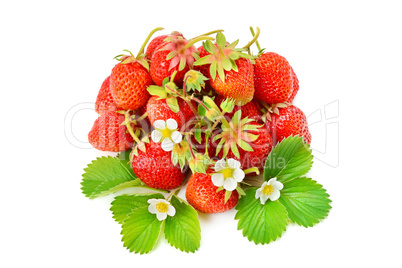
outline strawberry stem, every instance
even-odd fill
[[[128,131],[133,138],[137,143],[140,143],[141,142],[137,136],[135,134],[131,126],[131,117],[129,113],[130,111],[128,110],[125,115],[125,119],[126,127]]]
[[[255,43],[258,49],[258,51],[261,51],[261,48],[259,43],[257,39],[255,42]],[[250,30],[253,37],[255,36],[255,34],[254,30],[250,25]]]
[[[259,36],[260,32],[260,31],[259,27],[256,27],[257,32],[255,33],[257,34],[253,35],[253,39],[247,44],[242,48],[244,49],[249,49],[250,46],[256,42]]]
[[[145,47],[154,33],[158,31],[165,29],[161,27],[159,27],[154,29],[149,33],[149,34],[145,40],[143,44],[138,53],[136,58],[138,59],[140,56],[144,51]]]
[[[187,45],[183,47],[180,52],[183,53],[189,48],[195,44],[196,43],[200,41],[207,40],[211,40],[211,41],[215,40],[215,38],[208,36],[200,36],[195,38],[188,40],[190,41],[186,44]]]
[[[191,149],[189,149],[193,159],[196,159],[196,157],[193,151],[193,146],[191,141],[191,137],[190,136],[191,130],[190,133],[187,133],[187,140],[189,144],[189,148]]]
[[[198,99],[199,98],[194,97],[194,96],[193,94],[190,98],[190,99],[195,101],[196,102],[201,105],[208,111],[210,110],[203,102]]]
[[[208,36],[215,33],[223,32],[225,30],[220,29],[218,30],[211,31],[201,35],[195,37],[190,39],[190,40],[203,36]]]

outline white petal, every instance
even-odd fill
[[[163,135],[162,134],[159,130],[153,130],[151,133],[151,138],[155,143],[159,143]]]
[[[168,206],[167,214],[170,216],[174,216],[176,212],[175,208],[171,205]]]
[[[166,124],[165,121],[161,120],[158,120],[154,121],[154,125],[153,123],[154,128],[159,129],[164,129],[166,128]]]
[[[283,189],[283,185],[282,183],[278,181],[275,181],[270,184],[275,188],[273,189],[281,190]]]
[[[226,166],[226,161],[223,159],[219,160],[218,160],[215,165],[215,171],[217,172],[223,170]]]
[[[149,199],[147,202],[150,204],[154,204],[155,205],[161,201],[158,199],[152,198],[154,199]]]
[[[174,145],[172,141],[170,139],[166,138],[162,141],[161,146],[164,151],[172,151]]]
[[[169,119],[166,121],[166,125],[168,129],[172,130],[176,130],[178,127],[178,126],[177,122],[173,119]]]
[[[182,140],[182,134],[178,131],[174,131],[171,135],[171,139],[172,139],[174,143],[180,143]]]
[[[272,185],[272,182],[273,184],[276,180],[276,178],[271,178],[267,183],[268,185]]]
[[[230,167],[232,169],[236,169],[240,168],[241,165],[240,162],[232,158],[231,158],[227,160],[228,167]]]
[[[271,194],[269,197],[269,199],[271,199],[273,201],[277,200],[280,196],[280,191],[275,189]]]
[[[268,199],[268,196],[264,195],[263,194],[260,198],[260,201],[262,205],[264,205]]]
[[[155,204],[150,204],[148,207],[148,211],[153,214],[156,214],[158,212],[156,208]]]
[[[261,197],[263,195],[262,192],[262,188],[260,188],[256,190],[255,198],[257,199]]]
[[[224,182],[224,186],[223,184],[224,189],[228,191],[232,191],[236,189],[237,185],[237,183],[235,179],[231,177],[230,178],[226,178]]]
[[[219,173],[214,173],[213,175],[212,173],[211,179],[214,185],[218,187],[220,187],[224,185],[225,178],[224,178],[223,174]]]
[[[166,219],[167,217],[167,213],[159,213],[159,211],[156,215],[158,220],[161,221]]]
[[[244,170],[239,169],[235,169],[232,174],[233,178],[237,181],[235,182],[240,182],[244,179],[245,175],[246,174],[242,171]]]

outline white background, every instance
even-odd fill
[[[0,24],[1,126],[0,261],[1,267],[138,267],[162,265],[169,267],[209,266],[214,264],[256,267],[318,267],[359,266],[400,267],[401,215],[401,151],[400,100],[402,66],[401,7],[396,1],[211,1],[70,1],[2,1],[0,5]],[[200,216],[202,231],[202,247],[194,254],[181,253],[162,240],[150,255],[131,254],[122,246],[119,225],[112,219],[109,209],[112,197],[90,200],[84,197],[80,190],[81,173],[90,161],[104,154],[92,149],[85,149],[87,134],[96,117],[93,106],[99,87],[116,62],[112,58],[127,48],[136,54],[148,32],[158,26],[165,27],[164,34],[178,29],[189,38],[214,29],[224,29],[229,42],[239,38],[242,46],[250,39],[249,26],[259,26],[261,30],[260,45],[287,57],[300,79],[300,92],[294,103],[315,121],[321,112],[323,120],[311,126],[314,154],[318,155],[310,175],[327,189],[333,201],[329,217],[313,228],[290,226],[281,239],[268,245],[254,245],[241,235],[232,211],[223,214]],[[329,120],[325,121],[325,105],[333,103],[328,106]]]

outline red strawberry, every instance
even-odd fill
[[[208,170],[206,174],[198,173],[194,173],[190,178],[187,185],[186,192],[186,198],[189,204],[193,206],[197,210],[203,213],[221,213],[229,210],[233,208],[238,202],[238,195],[237,191],[233,191],[229,199],[224,204],[225,194],[226,190],[222,190],[218,192],[215,191],[219,188],[212,183],[211,176],[212,170]]]
[[[207,40],[203,48],[198,48],[201,58],[195,64],[200,72],[209,79],[209,83],[214,90],[225,97],[229,97],[243,105],[251,101],[254,95],[254,89],[253,66],[252,62],[248,59],[248,55],[240,52],[234,48],[236,44],[235,43],[227,44],[224,35],[221,33],[217,33],[217,43],[215,44]]]
[[[161,99],[155,95],[150,98],[147,104],[147,110],[148,118],[152,124],[157,120],[161,120],[165,121],[170,118],[174,119],[178,124],[178,128],[180,129],[185,126],[188,121],[194,117],[194,113],[190,107],[185,101],[180,98],[177,98],[178,104],[180,109],[178,113],[173,112],[166,102],[166,99]],[[197,107],[194,103],[192,107]]]
[[[268,52],[262,54],[259,58],[255,60],[254,69],[254,75],[255,97],[270,104],[282,103],[288,100],[293,91],[293,82],[291,66],[285,58],[273,52]]]
[[[293,91],[287,102],[289,103],[293,103],[295,97],[299,89],[299,81],[296,74],[295,73],[292,67],[291,69],[292,73],[293,85]]]
[[[170,36],[169,38],[165,39],[165,41],[157,47],[153,53],[151,60],[150,73],[155,84],[162,87],[163,81],[166,77],[171,77],[174,72],[176,72],[176,74],[173,81],[177,86],[182,87],[183,83],[184,76],[187,71],[192,68],[196,56],[197,58],[196,50],[195,46],[185,47],[189,45],[189,41],[185,39],[181,36]]]
[[[132,62],[124,63],[125,59],[122,63],[119,63],[113,68],[110,79],[110,90],[112,94],[114,100],[117,105],[125,110],[135,110],[145,105],[150,96],[147,90],[147,87],[152,84],[152,79],[147,70],[141,64],[136,61]]]
[[[112,95],[110,91],[110,76],[108,76],[104,81],[102,84],[98,94],[97,97],[95,105],[95,110],[98,114],[102,114],[107,112],[108,111],[116,111],[121,110],[115,103],[113,99]]]
[[[173,34],[168,35],[164,35],[158,36],[151,40],[148,45],[145,54],[146,54],[146,58],[147,60],[151,60],[153,54],[157,47],[163,43],[163,40],[171,36],[184,36],[179,32],[175,31],[171,33]]]
[[[236,160],[240,161],[242,169],[245,170],[252,167],[257,167],[261,173],[263,170],[265,165],[265,161],[271,151],[273,146],[273,142],[270,134],[265,127],[260,127],[256,130],[248,131],[246,132],[253,135],[258,135],[257,139],[253,141],[248,141],[248,143],[254,151],[247,151],[239,147],[238,146],[238,150],[240,157],[238,157],[234,154],[232,150],[229,150],[226,158],[233,158]],[[221,150],[218,154],[218,158],[223,159],[223,151]],[[251,122],[247,125],[262,126],[256,122]],[[246,141],[248,139],[243,139]],[[224,146],[228,146],[227,144]],[[214,142],[217,143],[218,141]]]
[[[149,73],[149,64],[143,53],[145,47],[148,41],[156,31],[162,30],[164,28],[156,28],[149,33],[136,57],[130,52],[130,56],[124,55],[120,55],[115,57],[121,61],[113,68],[110,79],[110,90],[114,100],[117,105],[125,110],[135,110],[145,105],[150,96],[147,90],[147,87],[152,84],[152,78]]]
[[[183,183],[185,176],[178,165],[173,165],[171,158],[171,152],[167,152],[162,149],[161,145],[150,140],[150,142],[145,144],[145,152],[138,150],[138,155],[131,154],[131,160],[133,171],[147,186],[159,189],[170,190],[179,187]]]
[[[227,113],[224,115],[228,118],[232,118],[235,112],[239,110],[243,111],[242,112],[241,118],[249,117],[247,118],[252,119],[253,119],[257,121],[260,121],[262,115],[258,104],[255,100],[253,100],[242,106],[235,105],[233,110],[231,113]],[[220,107],[221,104],[226,98],[221,95],[218,95],[215,99],[215,103]]]
[[[275,144],[281,141],[285,138],[292,135],[294,136],[297,135],[301,136],[306,137],[306,142],[309,143],[311,142],[311,135],[308,129],[307,119],[305,115],[302,110],[293,105],[288,107],[283,108],[279,108],[279,114],[272,113],[266,122],[266,126],[268,130],[271,134]]]
[[[125,120],[125,116],[114,112],[108,111],[98,117],[95,122],[93,126],[88,135],[88,139],[91,145],[95,148],[102,151],[118,152],[125,151],[129,149],[133,146],[133,139],[127,131],[126,126],[120,124]]]

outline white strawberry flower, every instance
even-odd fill
[[[153,141],[157,143],[161,142],[161,146],[164,151],[171,151],[173,148],[174,144],[180,143],[182,140],[182,135],[178,130],[177,132],[178,126],[177,122],[173,119],[167,119],[166,121],[160,120],[156,120],[153,125],[155,129],[151,133],[151,137]]]
[[[150,205],[148,207],[148,211],[153,214],[156,214],[157,220],[162,221],[166,219],[168,215],[170,216],[174,216],[176,212],[175,208],[168,201],[164,199],[150,199],[147,201]]]
[[[277,178],[273,178],[268,181],[269,182],[264,182],[260,188],[256,190],[255,198],[257,199],[261,198],[260,199],[261,204],[265,204],[269,198],[272,202],[273,201],[277,200],[280,196],[280,192],[283,188],[283,184],[275,179]]]
[[[212,174],[211,179],[214,185],[218,187],[222,187],[228,191],[232,191],[236,189],[239,182],[243,181],[245,174],[241,168],[240,162],[231,158],[227,160],[223,159],[217,161],[214,168],[216,173]]]

